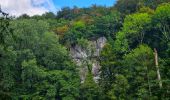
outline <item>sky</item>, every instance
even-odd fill
[[[42,15],[43,13],[51,11],[51,12],[55,12],[55,13],[61,9],[61,8],[66,7],[71,7],[75,6],[80,7],[88,7],[92,5],[93,4],[107,6],[111,6],[117,1],[115,0],[0,0],[1,9],[6,12],[10,14],[15,16],[19,16],[23,14],[27,14],[31,16],[36,15]]]

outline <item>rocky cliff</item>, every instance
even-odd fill
[[[96,83],[99,78],[100,70],[99,72],[100,66],[98,59],[100,54],[100,52],[106,43],[107,39],[105,37],[101,37],[96,40],[90,41],[86,47],[84,47],[84,48],[79,45],[75,45],[74,47],[71,47],[70,52],[71,56],[76,63],[79,67],[81,82],[83,83],[86,77],[87,73],[89,71],[89,67],[90,65],[90,70],[92,73],[94,77],[93,78]]]

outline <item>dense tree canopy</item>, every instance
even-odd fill
[[[63,8],[56,14],[50,12],[40,15],[31,16],[24,14],[16,18],[10,17],[4,14],[0,15],[0,99],[5,100],[134,100],[169,100],[170,98],[170,5],[169,0],[117,0],[116,4],[111,7],[93,5],[87,8],[81,8],[75,7],[71,8],[67,7]],[[80,69],[79,60],[74,60],[70,53],[71,49],[79,45],[83,51],[88,51],[89,55],[84,55],[85,57],[83,64],[88,67],[84,82],[81,83],[79,69]],[[98,50],[99,54],[98,56],[91,54],[96,50],[90,50],[94,48],[100,48],[100,46],[93,47],[90,43],[95,42],[97,44],[99,37],[105,37],[107,41],[102,50]],[[92,63],[95,58],[97,63],[98,61],[100,66],[99,73],[99,77],[98,81],[95,81],[92,71]],[[91,61],[87,61],[88,57]]]

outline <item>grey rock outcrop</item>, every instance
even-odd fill
[[[89,42],[88,46],[87,46],[84,48],[80,47],[82,46],[76,45],[75,46],[70,48],[70,52],[71,56],[76,63],[79,67],[79,69],[81,81],[83,83],[89,70],[88,67],[89,66],[91,66],[91,71],[94,77],[93,77],[95,82],[97,82],[99,78],[100,73],[99,68],[100,70],[100,63],[98,61],[98,57],[100,56],[100,52],[105,45],[107,41],[108,40],[104,37],[101,37],[96,40],[92,41]]]

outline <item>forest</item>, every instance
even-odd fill
[[[24,14],[18,17],[10,16],[1,10],[0,11],[0,100],[170,100],[170,0],[117,0],[116,4],[110,7],[94,5],[86,8],[72,7],[74,8],[66,7],[55,13],[47,12],[42,15],[37,15],[31,16]],[[97,41],[100,37],[105,38],[106,42],[102,48],[100,48],[99,53],[95,57],[92,41]],[[86,53],[79,56],[81,57],[74,58],[71,51],[75,53],[74,48],[82,49],[81,50]],[[93,64],[94,58],[99,67],[98,71],[94,72]],[[97,72],[98,78],[93,79]],[[82,80],[81,70],[84,76]]]

